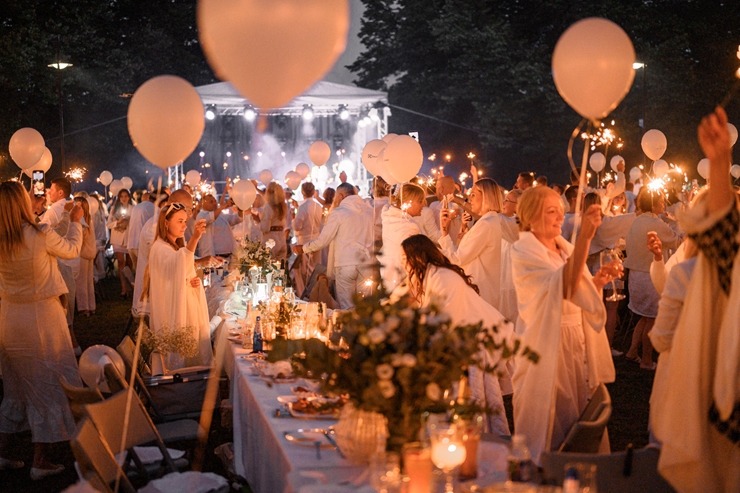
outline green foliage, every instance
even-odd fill
[[[452,398],[450,392],[469,367],[477,367],[488,373],[497,373],[500,364],[518,354],[536,361],[536,355],[527,348],[522,349],[518,339],[507,340],[499,334],[499,327],[484,327],[481,323],[454,327],[448,317],[433,308],[413,308],[408,297],[394,302],[381,302],[382,294],[358,300],[354,310],[340,314],[337,328],[338,344],[330,347],[320,340],[294,341],[275,340],[268,358],[272,361],[291,358],[297,375],[321,377],[323,391],[339,395],[346,394],[358,409],[379,412],[388,418],[391,448],[398,448],[403,443],[414,440],[418,434],[422,413],[447,409]]]
[[[561,181],[568,173],[565,151],[569,135],[580,119],[558,96],[551,75],[551,57],[558,38],[574,21],[593,16],[606,17],[623,27],[633,41],[638,59],[648,65],[645,71],[638,70],[632,89],[612,116],[627,147],[620,152],[630,165],[646,162],[640,147],[641,132],[654,127],[666,132],[669,144],[666,158],[677,163],[696,163],[700,156],[694,133],[699,120],[729,90],[737,63],[735,55],[740,34],[740,2],[653,0],[642,2],[617,2],[602,0],[507,1],[481,0],[363,0],[366,10],[360,35],[367,49],[351,67],[360,85],[389,90],[389,103],[474,129],[475,133],[394,110],[390,131],[419,130],[427,153],[453,149],[462,156],[473,146],[484,146],[478,157],[494,164],[497,173],[527,169],[556,174]],[[641,118],[646,121],[643,130],[637,125]]]

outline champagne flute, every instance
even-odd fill
[[[600,264],[602,268],[611,264],[611,265],[618,268],[621,270],[622,263],[620,250],[614,249],[605,249],[600,252]],[[618,292],[614,277],[612,277],[611,284],[613,293],[605,299],[608,301],[618,301],[623,300],[626,296],[623,294]]]

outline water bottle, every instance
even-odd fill
[[[533,465],[530,452],[526,444],[526,436],[519,434],[512,435],[511,445],[507,461],[508,463],[508,470],[509,480],[513,482],[529,482],[533,480]]]
[[[581,489],[580,486],[580,479],[579,474],[577,468],[573,467],[566,467],[563,484],[563,493],[579,493]]]
[[[261,317],[257,315],[255,323],[253,337],[253,346],[252,353],[258,353],[263,351],[263,343],[261,323]]]

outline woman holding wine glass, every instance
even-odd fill
[[[520,238],[512,247],[512,267],[519,308],[517,331],[522,337],[523,343],[539,353],[540,359],[537,365],[523,359],[518,359],[514,376],[514,416],[516,432],[527,435],[534,462],[539,464],[541,451],[556,450],[587,404],[593,391],[600,383],[614,381],[615,371],[604,327],[606,316],[601,294],[603,286],[622,273],[612,264],[602,266],[592,278],[585,266],[591,240],[601,221],[600,205],[593,205],[584,212],[578,235],[573,246],[560,235],[564,214],[562,202],[556,192],[546,187],[535,187],[525,191],[519,200],[517,211],[520,223]]]

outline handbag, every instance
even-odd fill
[[[92,229],[88,227],[84,229],[83,236],[83,241],[82,246],[80,252],[80,258],[87,260],[94,260],[97,254],[97,247],[95,239],[93,233]]]

